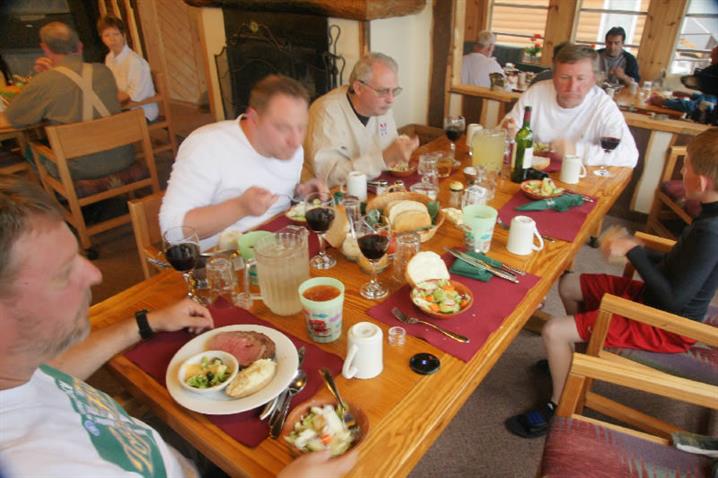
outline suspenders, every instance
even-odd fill
[[[54,70],[64,75],[74,82],[82,90],[82,103],[83,107],[82,116],[82,121],[88,121],[93,119],[93,108],[97,110],[101,117],[111,116],[105,105],[92,88],[92,78],[93,74],[91,65],[83,62],[82,69],[82,77],[70,69],[64,66],[55,67]]]

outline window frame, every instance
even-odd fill
[[[710,59],[711,49],[680,48],[680,41],[685,23],[691,18],[714,18],[718,19],[718,13],[697,13],[691,14],[689,13],[690,5],[693,0],[688,0],[686,3],[684,12],[681,19],[681,25],[676,36],[670,59],[667,68],[669,74],[681,74],[679,73],[673,73],[673,64],[678,61],[690,62],[694,64],[692,70],[689,74],[693,74],[697,66],[696,63],[702,62],[706,59],[695,59],[687,58],[679,60],[676,57],[678,53],[702,53],[707,55],[709,63],[710,65]]]

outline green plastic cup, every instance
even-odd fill
[[[320,343],[326,343],[335,341],[341,336],[342,328],[342,317],[345,287],[343,283],[336,279],[328,277],[317,277],[306,280],[300,285],[298,290],[301,304],[303,305],[306,326],[309,337],[314,341]],[[309,299],[304,295],[307,290],[316,286],[330,286],[339,290],[339,295],[331,299],[318,301]]]
[[[470,205],[463,208],[463,220],[465,236],[465,243],[467,250],[475,252],[485,253],[489,251],[494,229],[496,223],[498,212],[495,208],[485,205]]]

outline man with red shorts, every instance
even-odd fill
[[[637,239],[629,235],[618,235],[607,240],[601,247],[608,257],[626,257],[636,269],[642,281],[601,274],[564,274],[559,285],[559,292],[568,316],[550,318],[544,327],[542,333],[553,383],[551,400],[543,407],[507,419],[506,426],[512,433],[525,437],[535,437],[545,435],[567,378],[575,343],[589,341],[598,313],[597,309],[604,294],[613,294],[700,322],[704,320],[707,309],[718,287],[718,128],[712,128],[699,135],[689,144],[682,172],[686,198],[699,200],[702,204],[702,213],[683,232],[672,249],[664,254],[645,249]],[[606,347],[629,348],[665,353],[679,353],[688,350],[695,341],[618,316],[613,316],[605,343]]]

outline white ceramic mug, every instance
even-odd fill
[[[374,324],[369,322],[359,322],[350,328],[348,332],[348,344],[347,355],[343,365],[342,374],[347,379],[351,378],[368,379],[378,376],[383,371],[383,334],[381,328]]]
[[[348,174],[347,181],[347,191],[348,195],[357,197],[361,202],[365,202],[367,199],[367,177],[365,174],[358,171],[352,171]]]
[[[560,177],[560,181],[567,184],[577,184],[581,178],[586,177],[587,171],[580,157],[573,155],[565,155],[562,162]]]
[[[515,216],[511,222],[507,246],[507,250],[512,253],[518,255],[528,255],[535,251],[541,251],[544,247],[544,242],[542,237],[538,231],[535,221],[531,218],[527,216]],[[534,244],[534,238],[538,239],[538,245]]]
[[[483,126],[477,123],[472,123],[467,126],[466,133],[466,144],[470,152],[471,150],[472,140],[475,133],[483,129]]]

